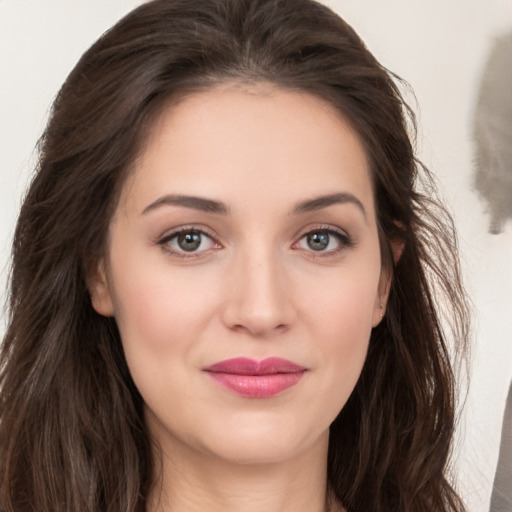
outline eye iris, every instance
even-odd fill
[[[307,243],[310,248],[315,251],[319,251],[323,250],[328,247],[330,238],[328,234],[324,232],[315,232],[307,235]]]
[[[186,233],[181,233],[178,237],[177,241],[180,248],[185,251],[190,252],[198,249],[201,243],[201,234],[194,232],[188,232]]]

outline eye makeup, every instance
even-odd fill
[[[223,248],[217,237],[208,229],[203,226],[187,225],[173,230],[157,240],[156,244],[169,254],[183,259],[190,258],[198,258],[213,250],[219,250]],[[332,257],[338,255],[345,250],[355,246],[355,241],[343,230],[331,225],[318,225],[303,231],[296,241],[291,244],[291,250],[302,251],[312,257]]]

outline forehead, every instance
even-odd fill
[[[373,209],[373,193],[369,167],[363,145],[358,135],[341,113],[326,101],[307,93],[285,90],[269,84],[244,85],[236,84],[223,84],[205,91],[197,92],[165,105],[158,114],[121,197],[122,201],[129,198],[140,209],[150,200],[165,192],[205,195],[223,200],[229,204],[239,199],[250,200],[274,199],[284,204],[302,199],[305,193],[311,195],[344,191],[356,194]]]

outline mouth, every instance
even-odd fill
[[[256,398],[268,398],[276,395],[298,383],[306,372],[307,368],[281,358],[269,358],[259,361],[246,358],[235,358],[216,363],[203,369],[214,381],[223,387],[243,397]]]

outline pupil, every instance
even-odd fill
[[[329,234],[320,232],[316,232],[314,233],[310,233],[307,238],[307,242],[309,247],[313,250],[318,251],[324,250],[328,246],[329,242]]]
[[[201,242],[201,236],[199,233],[190,232],[186,233],[183,233],[178,236],[178,243],[179,247],[185,251],[190,252],[196,250],[200,246]]]

